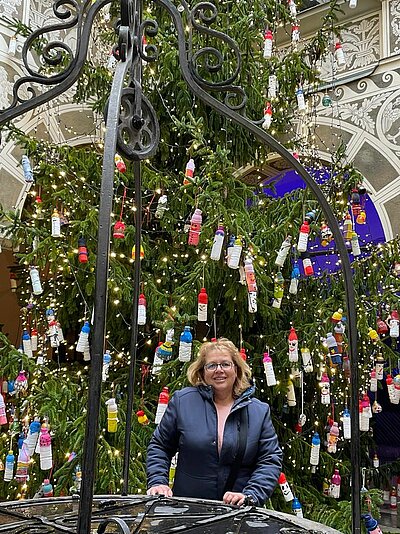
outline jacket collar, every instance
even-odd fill
[[[244,405],[249,403],[251,398],[255,392],[255,387],[252,385],[239,396],[234,402],[232,409],[233,409],[239,405],[243,404]],[[203,399],[213,403],[213,395],[214,395],[212,386],[208,385],[202,385],[196,386]]]

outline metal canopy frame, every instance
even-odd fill
[[[132,161],[135,184],[136,222],[134,277],[134,294],[131,327],[130,359],[122,493],[127,495],[137,341],[137,319],[140,278],[141,208],[141,160],[148,158],[156,151],[159,142],[160,130],[154,109],[142,91],[142,61],[154,61],[157,55],[155,45],[143,45],[143,35],[155,36],[158,24],[153,20],[142,20],[142,0],[120,0],[121,18],[118,28],[118,43],[114,48],[114,55],[118,60],[110,94],[107,112],[99,211],[99,223],[96,268],[94,331],[91,347],[91,362],[87,417],[82,467],[83,474],[78,517],[78,534],[89,534],[91,524],[101,392],[101,374],[106,325],[107,291],[107,279],[109,267],[109,249],[114,178],[114,157],[116,150]],[[179,9],[169,0],[153,0],[169,14],[177,32],[180,68],[184,79],[192,93],[222,116],[241,126],[261,143],[269,147],[281,156],[297,171],[316,198],[332,231],[341,260],[345,288],[348,319],[348,336],[351,367],[351,421],[352,443],[351,451],[352,471],[352,533],[361,533],[359,428],[358,407],[359,398],[356,311],[351,266],[347,250],[338,223],[328,202],[320,188],[297,159],[260,126],[261,121],[253,121],[246,116],[246,95],[243,88],[234,84],[240,72],[241,56],[238,46],[229,36],[210,27],[217,19],[217,8],[210,2],[200,2],[192,8],[183,0]],[[95,17],[101,8],[112,0],[84,0],[83,4],[75,0],[54,0],[53,10],[60,23],[37,30],[28,37],[23,48],[22,57],[27,75],[16,81],[13,90],[13,100],[10,107],[0,112],[0,126],[63,93],[75,83],[82,71],[88,50],[90,34]],[[193,31],[213,36],[229,49],[236,62],[234,72],[225,80],[213,82],[201,76],[198,68],[199,60],[208,56],[214,60],[210,63],[209,74],[220,72],[225,59],[222,52],[209,46],[192,53],[192,40],[186,38],[183,22],[183,13]],[[74,28],[77,32],[77,46],[74,53],[68,45],[60,41],[49,42],[43,50],[41,58],[44,65],[59,66],[60,70],[54,76],[46,76],[32,69],[28,62],[28,55],[34,48],[36,41],[46,33]],[[225,96],[222,102],[210,94],[217,92]]]

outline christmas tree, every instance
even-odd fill
[[[163,60],[144,67],[144,87],[160,118],[161,144],[155,158],[143,164],[143,205],[140,318],[134,409],[138,414],[132,434],[132,456],[129,468],[129,492],[145,493],[144,454],[153,429],[158,397],[164,386],[171,392],[186,385],[187,353],[193,359],[202,340],[226,336],[244,350],[253,372],[258,397],[270,403],[284,455],[284,472],[306,515],[348,531],[350,520],[350,442],[343,433],[350,388],[345,328],[346,308],[340,265],[313,276],[312,269],[319,257],[334,254],[336,248],[316,202],[307,190],[296,188],[281,198],[274,196],[274,181],[267,184],[244,181],[237,169],[250,162],[261,170],[269,152],[236,127],[193,98],[178,74],[176,38],[168,20],[154,8],[148,13],[160,22],[160,31],[154,41]],[[36,495],[44,479],[50,479],[56,495],[79,491],[81,457],[86,413],[87,370],[90,365],[90,325],[92,321],[99,195],[102,157],[101,144],[76,148],[28,138],[16,130],[13,134],[28,158],[36,181],[20,220],[17,214],[2,214],[11,224],[10,234],[20,247],[16,257],[21,267],[18,283],[24,333],[21,350],[14,349],[2,335],[2,370],[6,417],[1,436],[2,459],[12,450],[15,465],[19,457],[18,440],[36,429],[38,445],[30,453],[29,480],[22,456],[17,469],[21,476],[0,483],[2,498]],[[117,155],[108,290],[108,305],[96,493],[115,493],[121,490],[121,482],[132,301],[132,250],[137,232],[131,163]],[[359,216],[368,200],[359,174],[347,163],[342,146],[328,166],[329,174],[322,187],[345,233],[352,256],[358,305],[359,351],[362,393],[373,390],[369,382],[371,369],[383,365],[389,376],[396,377],[398,331],[377,329],[377,317],[395,323],[400,255],[398,240],[377,246],[363,243],[359,254],[355,241],[364,222]],[[219,27],[237,40],[244,59],[241,80],[248,96],[247,113],[262,122],[271,76],[275,76],[280,90],[269,101],[273,110],[272,132],[292,134],[288,147],[297,148],[289,118],[299,118],[298,89],[317,83],[316,63],[328,49],[338,7],[333,0],[318,34],[300,47],[294,39],[283,57],[263,50],[265,28],[275,31],[281,23],[290,29],[298,19],[285,4],[255,2],[250,10],[241,4],[220,3]],[[105,67],[88,63],[77,87],[76,100],[100,99],[94,104],[99,110],[108,93],[112,75]],[[361,438],[363,464],[377,487],[387,471],[372,467],[373,435],[369,432],[368,401],[364,399],[363,411],[368,425]],[[341,476],[340,502],[324,487],[337,467]],[[324,169],[302,145],[303,162],[315,177]],[[269,505],[285,511],[292,510],[277,488]],[[380,379],[380,391],[397,393]],[[194,35],[194,46],[204,46],[205,38]],[[316,431],[320,437],[319,462],[316,458]],[[49,462],[48,431],[52,438],[52,456]],[[367,497],[378,503],[373,489]],[[339,423],[339,439],[333,430]]]

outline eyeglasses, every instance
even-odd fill
[[[227,362],[217,363],[211,363],[204,365],[204,369],[211,372],[216,370],[218,367],[218,366],[223,370],[228,370],[233,368],[234,364],[235,363],[226,361]]]

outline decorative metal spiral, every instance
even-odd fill
[[[118,529],[114,532],[118,532],[122,534],[130,534],[131,530],[126,522],[119,518],[115,517],[113,518],[109,518],[103,521],[99,526],[97,532],[99,534],[104,534],[106,531],[106,527],[109,525],[116,525]]]

